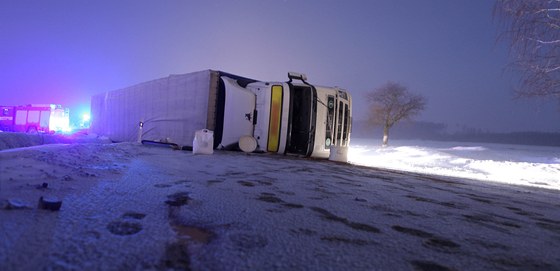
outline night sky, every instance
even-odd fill
[[[450,129],[465,126],[496,132],[527,131],[560,132],[560,114],[557,101],[537,100],[513,100],[514,75],[504,70],[509,62],[507,43],[497,42],[498,25],[492,17],[493,0],[439,0],[333,1],[327,0],[299,1],[293,0],[155,1],[78,1],[49,1],[3,0],[0,4],[0,105],[17,105],[35,103],[59,103],[71,108],[71,113],[80,114],[88,109],[91,95],[166,76],[208,69],[215,69],[265,81],[287,81],[287,71],[306,72],[309,82],[320,85],[344,87],[354,96],[354,119],[365,119],[367,110],[364,93],[391,80],[407,86],[411,91],[425,95],[428,100],[428,107],[416,120],[449,124]]]

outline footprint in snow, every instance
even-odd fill
[[[256,184],[250,181],[246,181],[243,180],[236,182],[243,186],[250,187],[254,187],[255,185]]]
[[[410,235],[423,238],[430,238],[434,236],[433,234],[417,229],[399,226],[400,225],[395,225],[391,227],[394,230],[401,233]]]
[[[258,200],[271,203],[278,203],[282,206],[289,209],[299,209],[304,208],[304,206],[300,204],[286,202],[272,193],[268,193],[264,192],[256,199]]]
[[[136,222],[124,221],[112,221],[114,222],[110,222],[107,226],[107,228],[112,234],[119,235],[132,235],[137,233],[141,231],[143,228],[141,224]]]
[[[230,240],[232,241],[235,246],[241,249],[253,249],[260,248],[264,247],[268,245],[268,241],[266,237],[260,235],[245,233],[238,233],[240,234],[235,234],[230,236]]]
[[[433,262],[428,261],[414,260],[416,261],[412,261],[409,263],[413,266],[414,270],[423,271],[449,271],[454,270],[447,267]]]
[[[179,207],[185,205],[187,205],[191,199],[188,192],[178,192],[167,196],[168,198],[169,199],[165,201],[165,203],[171,206]]]
[[[146,215],[146,214],[135,212],[127,212],[122,215],[120,220],[116,220],[111,222],[107,225],[107,229],[113,234],[118,235],[131,235],[135,234],[139,232],[143,229],[143,226],[135,220],[142,220]]]
[[[373,226],[367,224],[356,222],[350,221],[346,218],[338,216],[332,213],[325,209],[318,207],[310,207],[310,209],[317,213],[324,219],[330,221],[341,223],[355,230],[370,232],[375,233],[380,233],[381,231],[377,228]]]
[[[146,215],[146,214],[134,212],[128,212],[124,214],[123,213],[122,218],[126,219],[127,218],[137,219],[139,220],[143,219]]]
[[[424,241],[423,245],[428,248],[448,253],[453,253],[458,252],[460,245],[450,240],[442,238],[436,238],[438,237],[434,238],[431,238],[425,241]]]

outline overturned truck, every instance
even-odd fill
[[[115,142],[149,140],[171,142],[183,147],[192,146],[196,130],[206,129],[214,131],[214,149],[237,149],[241,138],[250,139],[255,143],[251,151],[291,154],[328,159],[331,148],[343,148],[349,145],[352,117],[351,96],[345,90],[335,87],[322,87],[307,83],[305,75],[293,73],[288,74],[289,82],[265,82],[243,77],[220,71],[205,70],[193,73],[174,75],[138,84],[130,87],[98,94],[92,97],[91,106],[91,132],[108,137]]]

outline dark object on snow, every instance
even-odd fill
[[[181,148],[175,143],[164,142],[148,140],[143,140],[140,142],[144,145],[154,146],[163,147],[170,147],[175,150],[180,150]]]
[[[60,210],[62,203],[62,201],[55,197],[45,197],[41,196],[39,200],[38,207],[39,209],[43,209],[47,210],[56,211]]]
[[[42,190],[44,190],[48,188],[48,183],[44,182],[40,185],[37,185],[36,188]]]

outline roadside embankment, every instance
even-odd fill
[[[82,143],[110,143],[109,139],[101,139],[94,135],[80,134],[71,135],[49,134],[32,134],[20,133],[4,132],[0,132],[0,150],[27,147],[48,144],[59,144]]]

